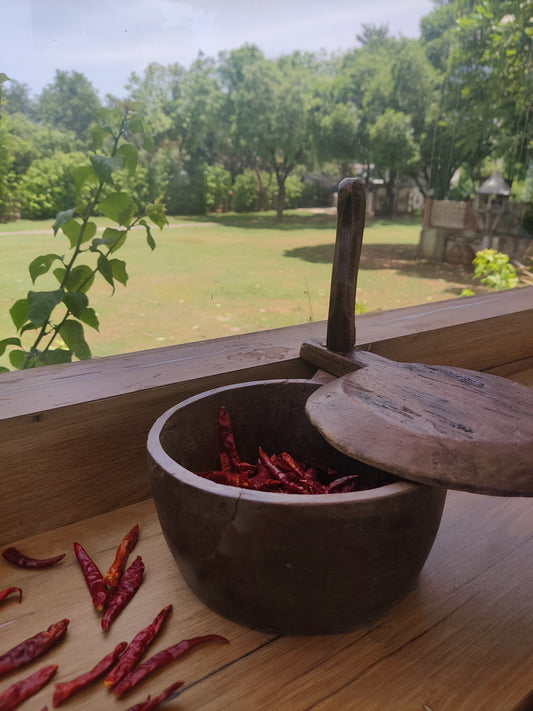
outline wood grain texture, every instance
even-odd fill
[[[215,378],[219,375],[284,365],[289,367],[299,360],[300,346],[308,339],[317,339],[325,343],[327,322],[323,321],[256,333],[246,334],[66,364],[0,374],[0,422],[24,415],[34,415],[53,409],[121,396],[132,395],[159,388],[171,387],[201,378]],[[416,360],[433,364],[443,364],[483,370],[533,356],[533,286],[524,288],[357,316],[357,346],[400,361]]]
[[[73,711],[122,710],[180,679],[187,681],[182,692],[167,708],[207,711],[265,709],[288,711],[354,709],[369,711],[423,711],[425,705],[433,711],[470,711],[477,708],[510,711],[529,695],[533,682],[533,523],[530,501],[449,492],[439,533],[416,589],[379,621],[348,634],[316,637],[284,637],[257,632],[227,621],[202,605],[184,584],[165,543],[150,500],[12,543],[37,556],[67,551],[67,559],[49,571],[20,571],[0,558],[1,584],[21,586],[25,591],[22,605],[14,601],[0,605],[0,653],[66,615],[71,621],[66,639],[43,659],[43,663],[59,663],[56,681],[64,681],[88,669],[119,642],[128,641],[168,603],[175,608],[151,651],[155,652],[186,637],[214,632],[228,637],[230,645],[206,645],[145,681],[135,692],[116,702],[101,683],[71,699],[67,707]],[[135,550],[146,563],[146,576],[140,590],[106,635],[102,632],[72,550],[75,539],[84,545],[102,569],[108,565],[121,538],[136,522],[140,525],[141,536]],[[38,693],[30,708],[51,707],[52,685]],[[0,681],[0,690],[29,673],[22,670]]]
[[[150,495],[146,464],[146,436],[151,425],[163,411],[189,396],[214,387],[250,380],[312,377],[317,368],[298,355],[306,341],[326,342],[325,322],[149,351],[0,375],[0,493],[1,499],[0,542],[23,537],[140,500]],[[395,359],[491,370],[527,384],[533,384],[533,307],[533,287],[358,317],[357,345]]]
[[[347,178],[339,184],[337,206],[337,225],[331,284],[326,342],[329,349],[346,352],[351,350],[355,343],[355,307],[357,278],[361,252],[366,212],[365,186],[359,179]]]
[[[358,368],[314,392],[307,401],[306,411],[312,422],[333,446],[345,454],[413,481],[493,495],[533,496],[533,390],[510,380],[469,370],[444,366],[429,366],[417,363],[398,363],[374,354],[354,349],[349,359]],[[328,354],[319,350],[320,359],[327,371]]]

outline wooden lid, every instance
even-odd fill
[[[306,404],[306,411],[311,421],[328,441],[340,451],[362,461],[413,481],[485,494],[513,496],[533,496],[533,390],[517,383],[498,377],[458,368],[394,362],[373,354],[354,350],[351,355],[360,365],[359,369],[325,385],[312,394]]]

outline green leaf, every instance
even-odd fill
[[[11,364],[14,368],[18,370],[22,370],[26,363],[28,355],[25,351],[16,349],[18,350],[12,350],[9,355],[9,360]]]
[[[116,171],[124,167],[124,157],[120,155],[112,157],[94,154],[89,157],[93,167],[100,181],[104,183],[112,182],[112,174]]]
[[[72,351],[64,348],[57,348],[55,349],[49,349],[42,354],[37,365],[55,365],[72,362]]]
[[[66,279],[64,286],[67,291],[72,292],[77,292],[79,291],[84,293],[89,290],[94,280],[93,270],[87,265],[79,265],[73,268]],[[60,270],[55,270],[54,273]]]
[[[133,115],[129,121],[128,127],[131,133],[144,135],[145,133],[144,124],[142,118],[137,115]]]
[[[80,193],[82,188],[85,183],[98,183],[98,177],[92,165],[86,165],[76,168],[73,172],[73,176],[75,187],[77,192]]]
[[[97,226],[95,222],[80,223],[75,220],[71,220],[62,226],[62,230],[69,240],[72,248],[83,244],[93,238],[97,231]]]
[[[85,293],[81,292],[69,292],[64,295],[63,301],[69,310],[76,318],[80,318],[81,315],[88,306],[88,298]]]
[[[85,243],[93,238],[97,231],[97,227],[96,223],[92,222],[86,222],[85,229],[82,236],[81,244]]]
[[[112,132],[110,128],[101,126],[97,124],[93,126],[92,131],[93,146],[95,151],[101,149],[103,145],[104,140],[106,136],[111,135],[112,137]]]
[[[148,244],[152,251],[156,248],[156,243],[153,237],[150,225],[146,222],[147,221],[143,219],[139,221],[139,224],[145,227],[147,244]]]
[[[29,308],[28,299],[24,298],[16,301],[12,306],[9,311],[12,321],[18,331],[25,323],[28,319],[29,312]]]
[[[98,251],[98,247],[103,245],[110,247],[110,253],[112,253],[120,248],[125,242],[127,235],[127,230],[118,230],[114,228],[106,228],[103,233],[102,237],[93,239],[91,250],[94,251]]]
[[[77,317],[83,322],[94,329],[98,331],[99,329],[99,320],[96,313],[93,308],[88,307]]]
[[[65,211],[61,211],[57,213],[55,222],[53,226],[54,235],[56,235],[58,230],[66,223],[74,218],[74,216],[76,213],[76,208],[72,208]]]
[[[115,289],[114,283],[112,266],[109,260],[102,254],[100,254],[97,261],[98,270],[102,275],[107,282]]]
[[[125,166],[127,169],[130,176],[134,174],[137,166],[138,156],[138,152],[136,148],[133,144],[129,143],[124,143],[117,149],[117,155],[121,155],[123,157]]]
[[[68,347],[78,359],[82,360],[91,358],[91,351],[85,339],[83,327],[81,323],[72,319],[67,319],[60,327],[59,334],[63,339]]]
[[[40,292],[28,291],[28,302],[29,308],[28,317],[31,322],[36,328],[40,327],[49,320],[53,311],[63,300],[64,293],[63,289],[52,291],[44,291]]]
[[[149,225],[145,224],[146,232],[146,237],[147,243],[151,250],[155,250],[156,246],[156,243],[152,235],[151,229],[150,229]]]
[[[33,284],[39,275],[40,276],[48,272],[53,262],[57,260],[62,261],[62,258],[56,254],[48,254],[46,255],[42,255],[34,259],[29,266],[29,271]]]
[[[0,84],[1,84],[7,81],[11,81],[10,77],[4,73],[2,71],[0,74]]]
[[[20,334],[22,335],[26,332],[30,330],[36,330],[32,323],[28,321],[26,324],[24,324],[20,330]]]
[[[62,225],[62,231],[67,237],[69,241],[72,248],[74,248],[77,244],[81,233],[82,225],[81,223],[74,219],[72,219]]]
[[[126,264],[124,260],[113,259],[109,262],[112,269],[112,274],[114,278],[122,284],[126,286],[128,279],[128,275],[126,269]]]
[[[161,230],[168,224],[168,221],[166,215],[165,207],[162,203],[157,201],[153,204],[148,204],[146,207],[146,213],[150,220],[156,224]]]
[[[135,115],[129,119],[128,127],[131,133],[141,135],[143,138],[143,147],[146,151],[150,152],[154,150],[155,145],[153,140],[150,134],[146,129],[144,123],[142,119],[139,115]]]
[[[107,217],[123,226],[129,226],[136,210],[136,205],[131,199],[128,193],[124,192],[111,192],[98,206],[99,210]]]
[[[57,267],[53,272],[53,274],[56,278],[60,285],[62,285],[66,272],[66,268],[64,267]]]
[[[21,342],[19,338],[14,337],[10,337],[0,341],[0,356],[2,356],[8,346],[13,345],[21,347]]]

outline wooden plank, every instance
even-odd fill
[[[158,417],[170,407],[197,393],[231,383],[265,379],[311,377],[315,369],[297,360],[272,364],[265,375],[262,369],[251,368],[190,381],[179,382],[172,386],[155,388],[66,407],[47,410],[35,415],[22,416],[0,422],[0,438],[2,445],[0,488],[2,511],[0,518],[0,543],[63,525],[147,498],[151,495],[148,477],[146,446],[149,429]]]
[[[1,653],[66,616],[70,621],[67,636],[63,642],[41,659],[42,665],[52,663],[60,665],[54,681],[66,681],[90,669],[121,641],[129,642],[138,631],[148,625],[163,607],[172,604],[173,610],[161,634],[150,649],[150,655],[184,639],[205,634],[221,634],[231,640],[231,644],[214,643],[197,650],[172,668],[168,668],[141,687],[117,702],[100,680],[94,687],[69,700],[67,707],[73,711],[106,708],[125,709],[143,699],[150,693],[155,694],[178,679],[183,679],[190,683],[249,653],[270,639],[267,635],[242,628],[225,620],[204,607],[186,587],[164,543],[155,513],[153,502],[149,501],[17,542],[18,547],[36,556],[44,556],[47,550],[67,552],[67,558],[55,567],[45,571],[18,570],[0,558],[0,577],[3,586],[19,585],[24,591],[23,603],[5,602],[0,609]],[[100,627],[101,614],[95,611],[72,548],[73,541],[80,541],[104,573],[113,559],[115,550],[122,537],[137,522],[140,527],[140,539],[133,553],[142,556],[146,566],[145,578],[138,592],[106,634]],[[0,680],[0,691],[39,668],[38,660],[32,666],[21,669]],[[52,707],[53,685],[37,694],[30,704],[32,708]]]
[[[533,612],[533,602],[530,594],[533,575],[530,508],[524,500],[513,502],[450,492],[442,529],[415,590],[373,627],[348,634],[322,638],[283,638],[254,652],[252,669],[246,661],[239,660],[215,675],[217,693],[225,708],[245,709],[248,698],[252,707],[291,710],[357,708],[373,711],[420,711],[426,702],[429,708],[450,711],[478,708],[511,709],[530,689],[533,646],[529,622]],[[197,685],[186,698],[196,710],[213,711],[217,708],[206,685]],[[455,503],[460,502],[456,516]],[[487,684],[489,674],[495,677]]]
[[[326,321],[169,347],[25,371],[0,374],[0,421],[27,414],[35,414],[52,409],[158,388],[230,372],[234,373],[298,360],[301,343],[310,338],[326,338]],[[420,362],[449,364],[481,370],[532,355],[533,349],[533,286],[519,289],[357,316],[357,345],[396,360],[409,360],[419,356]]]
[[[252,380],[312,377],[316,369],[297,356],[306,338],[325,336],[325,322],[180,346],[102,359],[0,375],[0,439],[2,443],[0,489],[3,505],[0,520],[0,541],[26,536],[138,501],[150,495],[146,469],[145,441],[151,424],[167,408],[196,393],[227,384]],[[507,368],[511,378],[519,379],[522,367],[529,371],[533,349],[532,307],[533,287],[364,316],[358,320],[358,345],[390,355],[396,338],[400,358],[410,360],[437,359],[435,340],[455,365],[474,368],[482,362],[492,368]]]
[[[175,606],[171,617],[151,651],[155,652],[185,637],[214,632],[228,637],[230,645],[208,645],[145,681],[138,690],[116,702],[100,683],[68,702],[73,711],[106,708],[125,709],[179,679],[187,680],[182,693],[169,708],[191,708],[209,711],[272,708],[282,711],[312,709],[362,708],[369,711],[421,711],[425,705],[433,711],[466,711],[474,708],[513,709],[531,690],[533,595],[533,523],[529,501],[449,492],[440,530],[416,589],[374,625],[347,634],[319,637],[279,637],[247,629],[226,620],[204,607],[185,585],[170,556],[150,500],[13,543],[37,557],[67,551],[67,559],[48,571],[19,571],[0,559],[1,584],[24,587],[24,603],[8,602],[0,607],[0,653],[66,615],[71,621],[66,640],[43,659],[43,663],[59,663],[58,682],[87,670],[121,640],[128,641],[169,602]],[[102,631],[71,548],[74,540],[81,542],[104,571],[113,558],[115,546],[134,523],[140,523],[141,537],[135,552],[143,555],[147,575],[137,594],[106,635]],[[36,695],[31,708],[51,707],[52,686]],[[0,681],[0,690],[37,668],[37,663]]]

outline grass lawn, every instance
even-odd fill
[[[86,336],[95,357],[205,339],[326,319],[327,315],[336,222],[335,215],[287,211],[284,223],[280,226],[271,213],[245,215],[229,214],[197,218],[170,217],[171,226],[161,232],[155,227],[157,249],[152,253],[146,244],[143,231],[134,231],[117,257],[126,261],[130,280],[126,288],[119,284],[113,297],[108,283],[95,283],[88,295],[100,318],[100,334],[86,327]],[[390,309],[449,298],[472,286],[471,274],[458,267],[418,261],[416,254],[421,220],[407,219],[398,222],[375,220],[367,221],[358,284],[357,301],[369,311]],[[0,339],[14,334],[8,311],[14,300],[24,297],[32,286],[27,267],[31,260],[40,254],[61,253],[68,241],[61,233],[53,237],[50,222],[20,222],[0,225]],[[56,288],[58,282],[47,274],[36,282],[37,288]]]

